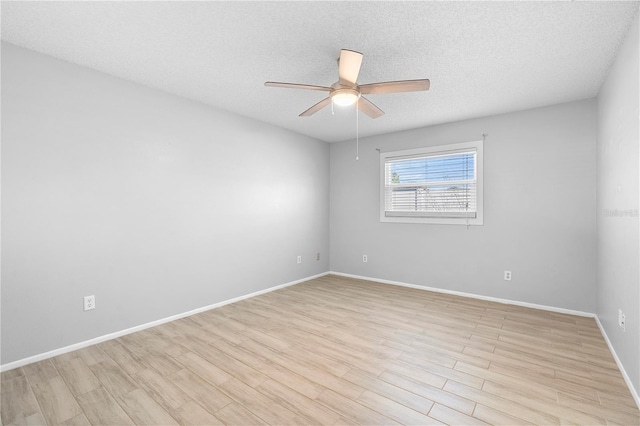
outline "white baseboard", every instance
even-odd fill
[[[387,280],[344,273],[331,271],[330,274],[352,278],[366,280],[384,284],[388,284],[441,293],[454,295],[499,303],[514,305],[543,310],[585,317],[595,317],[595,314],[586,312],[531,303],[512,300],[479,295],[475,294],[437,288],[412,284],[396,281]]]
[[[526,307],[561,313],[594,318],[625,381],[633,397],[640,410],[640,398],[638,392],[634,387],[624,367],[616,353],[599,319],[596,314],[586,312],[548,306],[524,302],[478,295],[474,294],[411,284],[401,282],[362,276],[331,271],[330,274],[380,283],[400,286],[454,295],[489,301]]]
[[[631,381],[612,344],[605,330],[598,317],[596,315],[595,318],[596,322],[604,338],[621,373],[636,403],[640,410],[640,397],[637,390],[634,387]]]
[[[159,325],[216,308],[270,292],[317,278],[330,274],[328,272],[319,274],[272,287],[245,295],[213,304],[164,318],[108,334],[60,348],[5,364],[0,365],[0,372],[6,371],[80,349],[99,343]]]

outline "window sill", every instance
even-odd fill
[[[380,222],[387,223],[407,223],[430,224],[460,225],[483,226],[483,221],[482,217],[469,218],[461,217],[456,218],[454,217],[448,217],[444,218],[432,217],[408,216],[388,216],[382,215],[380,218]]]

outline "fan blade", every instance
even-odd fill
[[[357,105],[358,109],[370,117],[375,119],[385,114],[384,112],[369,100],[361,96],[357,101]]]
[[[310,116],[317,112],[326,106],[331,102],[331,98],[327,97],[300,114],[299,116],[301,117],[305,117]]]
[[[419,80],[409,80],[385,82],[376,83],[361,85],[359,86],[361,94],[380,94],[419,91],[427,91],[430,87],[430,81],[427,79],[421,79]]]
[[[339,63],[339,74],[340,80],[355,85],[360,69],[363,56],[361,53],[349,50],[342,49],[340,54]]]
[[[263,84],[268,87],[277,87],[297,89],[313,90],[320,91],[331,91],[330,87],[319,86],[313,85],[308,85],[291,83],[275,82],[268,81]]]

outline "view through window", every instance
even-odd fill
[[[391,152],[381,154],[381,172],[383,179],[381,187],[381,198],[383,205],[381,212],[381,221],[402,221],[442,223],[458,223],[481,224],[479,220],[482,205],[481,174],[482,142],[471,142],[463,144],[449,145],[407,151]],[[405,217],[412,220],[397,220]]]

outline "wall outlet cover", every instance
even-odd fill
[[[84,311],[95,309],[95,295],[91,295],[89,296],[85,296],[84,299]]]

